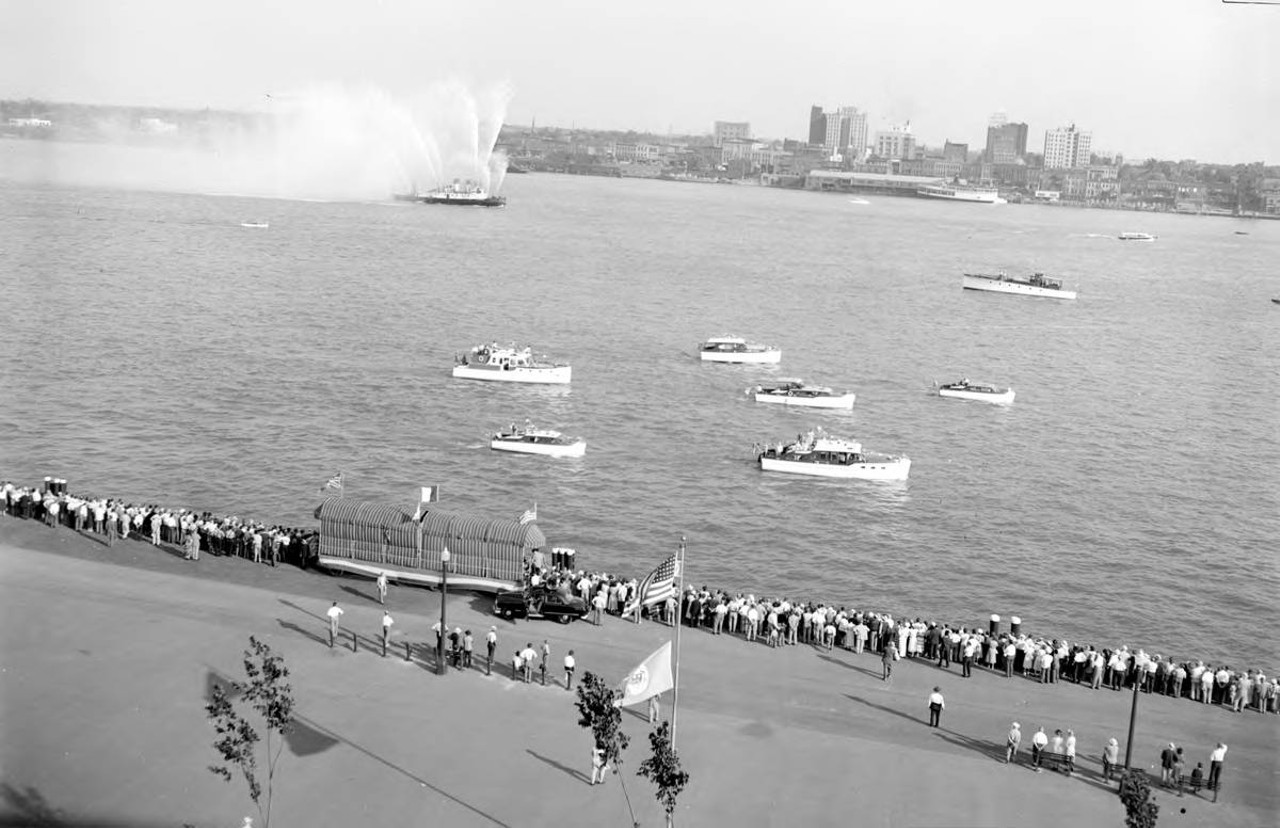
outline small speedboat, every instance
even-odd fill
[[[908,479],[911,461],[904,456],[871,455],[864,453],[860,442],[828,436],[817,430],[797,436],[795,442],[756,447],[757,460],[762,470],[835,478],[889,481],[899,481]]]
[[[757,402],[831,409],[852,409],[856,395],[852,392],[839,393],[828,387],[811,385],[806,384],[802,379],[789,378],[759,384],[748,390]]]
[[[1123,232],[1117,237],[1121,240],[1132,241],[1154,241],[1156,237],[1150,234],[1143,232]]]
[[[1024,279],[1012,278],[1002,271],[995,274],[964,273],[962,285],[963,289],[969,290],[1010,293],[1032,296],[1070,300],[1076,299],[1076,292],[1064,289],[1062,281],[1047,277],[1041,272],[1036,272]]]
[[[269,222],[241,222],[240,227],[254,229],[265,229],[269,228]]]
[[[700,345],[700,357],[702,361],[729,363],[775,364],[780,362],[781,350],[774,346],[749,343],[744,338],[733,336],[722,336],[711,338]]]
[[[1015,393],[1012,388],[1003,388],[985,384],[971,383],[965,378],[957,382],[937,386],[939,396],[1001,404],[1010,404],[1014,401]]]
[[[520,428],[513,423],[508,429],[494,433],[489,446],[493,450],[529,454],[537,454],[556,457],[582,457],[585,452],[585,442],[582,438],[568,437],[555,430],[534,428],[530,423]]]

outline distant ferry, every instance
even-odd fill
[[[958,185],[927,185],[917,189],[916,194],[921,197],[973,203],[994,204],[1003,204],[1007,202],[999,196],[996,189],[981,188]]]
[[[1121,240],[1132,241],[1145,241],[1149,242],[1154,241],[1156,237],[1150,234],[1142,232],[1123,232],[1117,237]]]
[[[963,277],[963,289],[1010,293],[1071,300],[1076,299],[1076,292],[1063,289],[1061,281],[1045,277],[1043,273],[1037,272],[1025,279],[1014,279],[1001,272],[995,275],[975,274],[966,273]]]
[[[416,192],[395,195],[396,200],[411,201],[427,204],[444,204],[458,206],[502,207],[507,203],[505,197],[493,195],[473,181],[465,181],[455,180],[452,184],[436,188],[422,194]]]

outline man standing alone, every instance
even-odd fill
[[[566,690],[571,690],[574,673],[576,666],[573,650],[569,650],[564,659],[564,666],[566,678]]]
[[[1212,751],[1210,756],[1211,762],[1207,785],[1208,790],[1216,790],[1220,783],[1221,772],[1227,750],[1227,746],[1223,743],[1219,742],[1216,748]]]
[[[1007,737],[1006,752],[1006,758],[1005,763],[1008,764],[1015,760],[1019,750],[1021,738],[1020,724],[1017,722],[1013,722]]]
[[[333,648],[339,629],[339,620],[344,611],[338,606],[338,602],[334,601],[331,607],[327,610],[326,614],[329,619],[329,647]]]
[[[940,726],[940,715],[945,706],[944,699],[940,691],[940,687],[935,686],[928,700],[929,705],[930,717],[929,726],[935,728]]]
[[[382,654],[384,658],[387,653],[391,628],[394,622],[388,611],[384,610],[384,614],[382,620]]]
[[[497,639],[496,626],[492,626],[486,637],[487,654],[486,675],[491,675],[491,670],[497,646]]]

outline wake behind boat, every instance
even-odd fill
[[[551,362],[544,357],[535,358],[528,347],[518,349],[514,346],[500,347],[496,342],[486,345],[476,345],[468,354],[456,356],[452,376],[456,378],[495,381],[544,384],[568,384],[571,379],[571,365]]]
[[[963,277],[963,289],[1020,294],[1025,295],[1072,300],[1076,299],[1076,292],[1063,289],[1061,281],[1045,277],[1041,272],[1034,273],[1026,279],[1017,279],[1009,277],[1003,272],[994,275],[965,273]]]
[[[748,390],[757,402],[830,409],[852,409],[855,399],[854,392],[837,393],[828,387],[809,385],[799,378],[788,378],[759,384]]]
[[[798,436],[795,442],[761,447],[757,445],[757,460],[762,470],[836,478],[890,481],[907,480],[911,462],[906,456],[866,455],[859,442],[828,436],[816,430]]]
[[[1012,388],[1002,388],[991,385],[970,383],[966,377],[957,382],[938,386],[938,396],[1000,404],[1010,404],[1014,401],[1015,393]]]
[[[420,194],[415,191],[407,194],[395,194],[394,199],[404,201],[411,201],[426,204],[443,204],[455,206],[470,206],[501,207],[506,205],[506,197],[491,194],[474,181],[463,181],[455,179],[453,183]]]
[[[556,457],[582,457],[585,452],[585,441],[581,438],[564,436],[560,431],[534,428],[529,422],[523,427],[518,427],[514,423],[506,430],[494,433],[489,446],[493,450],[529,454],[538,454]]]
[[[749,343],[744,338],[733,336],[711,337],[700,345],[700,360],[726,363],[775,364],[780,362],[781,350],[774,346]]]

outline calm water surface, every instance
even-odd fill
[[[584,565],[639,576],[688,535],[690,579],[735,590],[819,599],[981,625],[991,612],[1021,616],[1026,629],[1107,645],[1125,642],[1161,652],[1277,667],[1280,510],[1280,306],[1280,223],[1024,206],[985,207],[877,197],[861,206],[844,197],[753,188],[532,175],[507,178],[508,209],[467,211],[394,203],[320,203],[122,189],[109,149],[0,142],[0,476],[26,482],[61,475],[77,490],[310,526],[320,484],[342,469],[350,496],[413,505],[417,485],[441,484],[447,508],[511,518],[537,501],[540,524],[553,544],[575,546]],[[913,459],[907,484],[829,481],[762,474],[751,460],[752,442],[785,439],[816,426]],[[451,379],[453,353],[488,340],[525,342],[575,367],[570,388],[509,387]],[[742,392],[758,379],[794,375],[859,394],[853,412],[789,410],[755,404]],[[560,461],[490,452],[486,433],[524,418],[587,438],[586,458]],[[1046,270],[1080,292],[1076,303],[961,291],[965,269]],[[729,332],[781,345],[782,365],[758,368],[700,364],[696,343]],[[963,376],[1014,386],[1019,396],[1009,409],[937,398],[929,385]],[[1158,234],[1155,244],[1117,242],[1126,229]]]

